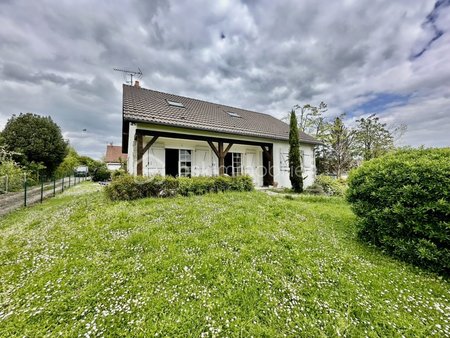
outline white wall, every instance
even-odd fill
[[[113,171],[120,169],[123,166],[119,163],[106,163],[107,169]]]
[[[128,147],[127,168],[127,169],[130,174],[134,175],[136,174],[136,170],[137,144],[135,140],[136,130],[136,125],[133,123],[129,123],[129,128]]]
[[[277,182],[279,187],[291,187],[289,176],[289,164],[288,160],[289,148],[289,143],[274,143],[274,181]],[[302,171],[304,179],[304,187],[309,186],[314,183],[316,170],[315,166],[314,153],[314,146],[309,144],[301,144],[300,147],[302,162]]]

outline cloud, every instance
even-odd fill
[[[121,86],[124,78],[112,68],[141,68],[144,73],[142,85],[149,88],[269,113],[281,118],[296,104],[327,102],[330,117],[347,111],[356,117],[371,111],[377,111],[384,121],[394,124],[407,123],[408,131],[402,140],[403,144],[437,146],[450,145],[449,121],[450,117],[448,82],[450,71],[447,57],[450,53],[450,8],[447,1],[430,2],[416,1],[339,1],[220,1],[193,0],[188,2],[172,1],[124,1],[118,2],[96,1],[59,2],[47,1],[37,3],[20,1],[0,2],[0,75],[0,129],[11,114],[29,111],[52,116],[79,152],[101,158],[108,142],[121,143]]]

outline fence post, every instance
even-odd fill
[[[69,189],[71,185],[71,177],[69,174]]]
[[[8,175],[6,175],[5,180],[5,193],[8,193],[8,189],[9,179]]]
[[[54,175],[53,177],[53,197],[57,196],[56,195],[56,179]]]
[[[42,179],[41,182],[41,190],[40,199],[40,203],[44,202],[43,201],[43,195],[44,183]]]
[[[24,186],[24,207],[28,206],[27,205],[27,181],[25,177]]]
[[[62,179],[62,183],[61,192],[65,191],[64,190],[64,176]]]

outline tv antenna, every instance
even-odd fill
[[[138,66],[138,71],[135,71],[123,69],[113,68],[114,71],[116,71],[124,73],[125,76],[130,76],[130,81],[126,81],[126,83],[130,83],[130,85],[133,85],[133,77],[136,76],[140,79],[142,78],[143,74],[140,68]]]

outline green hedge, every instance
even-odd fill
[[[212,192],[239,191],[252,191],[254,187],[251,177],[247,176],[228,177],[224,176],[210,177],[194,177],[190,178],[182,177],[177,178],[160,176],[144,177],[136,177],[128,175],[121,175],[116,178],[105,188],[107,196],[112,200],[131,200],[150,197],[169,197],[179,195],[185,196],[196,195],[200,195]]]
[[[450,148],[438,149],[403,150],[366,162],[350,174],[347,198],[359,219],[358,223],[360,237],[382,248],[386,251],[404,260],[446,275],[450,275]]]
[[[347,186],[344,182],[344,181],[340,179],[336,179],[332,177],[324,175],[318,175],[315,180],[314,184],[316,185],[314,186],[320,186],[323,190],[324,193],[330,196],[343,196],[347,188]]]

